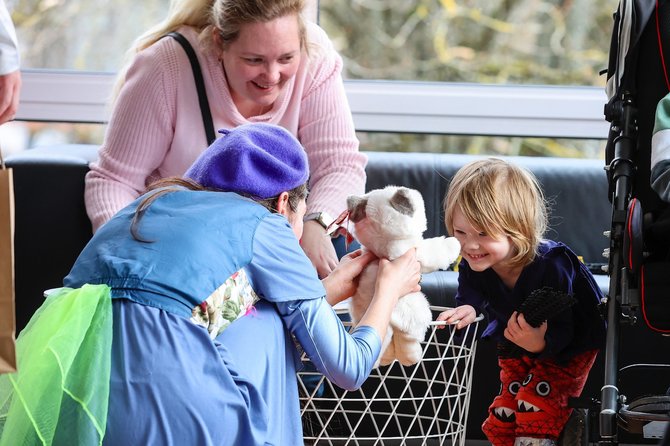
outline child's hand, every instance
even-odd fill
[[[543,351],[546,345],[544,337],[547,330],[547,321],[543,322],[539,327],[535,328],[528,324],[522,314],[515,311],[510,318],[504,331],[505,338],[529,352],[534,353],[539,353]]]
[[[461,329],[475,321],[476,317],[476,310],[471,305],[463,305],[455,308],[446,310],[439,314],[435,321],[445,321],[450,324],[455,324],[457,329]],[[443,329],[445,326],[438,326],[437,329]]]

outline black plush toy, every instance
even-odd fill
[[[541,324],[574,305],[577,301],[574,297],[550,287],[545,287],[532,291],[519,307],[517,311],[523,315],[527,323],[535,328],[539,327]],[[499,357],[519,357],[523,355],[525,350],[505,338],[504,340],[498,343],[497,349]]]

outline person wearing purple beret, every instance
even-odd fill
[[[19,373],[0,377],[0,444],[209,445],[297,445],[303,443],[296,374],[298,346],[331,382],[348,390],[362,386],[380,352],[381,340],[399,296],[419,290],[419,264],[413,249],[394,261],[382,259],[370,309],[350,334],[331,307],[355,293],[357,276],[373,256],[359,251],[348,254],[328,278],[321,280],[300,245],[309,171],[305,152],[296,138],[279,126],[256,123],[227,130],[192,164],[183,177],[162,179],[101,227],[83,250],[60,288],[51,293],[17,340]]]

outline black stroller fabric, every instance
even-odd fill
[[[670,91],[670,0],[622,0],[615,15],[610,52],[607,86],[608,102],[605,108],[606,119],[612,123],[606,151],[611,201],[615,193],[617,169],[611,168],[619,163],[627,163],[631,166],[626,169],[630,174],[630,198],[637,201],[641,210],[633,221],[629,216],[626,222],[626,231],[641,231],[642,243],[633,244],[635,251],[625,251],[624,265],[631,258],[644,260],[627,265],[638,282],[640,301],[644,321],[652,330],[663,333],[670,333],[670,289],[668,285],[670,272],[670,215],[667,202],[662,201],[650,185],[651,165],[651,144],[657,105]],[[633,144],[632,150],[624,152],[631,158],[620,160],[621,150],[617,150],[617,145]],[[625,104],[630,104],[629,110],[625,111]]]
[[[615,17],[608,70],[607,92],[609,101],[606,108],[616,108],[618,103],[624,95],[630,95],[634,103],[637,125],[636,155],[633,161],[636,168],[633,193],[642,203],[647,213],[666,206],[649,185],[651,143],[657,103],[670,91],[670,85],[666,80],[666,67],[670,65],[670,1],[661,1],[651,0],[640,0],[630,1],[622,0]],[[606,161],[609,165],[614,157],[613,141],[609,141],[606,151]],[[625,20],[625,12],[629,8],[630,21]]]
[[[626,405],[625,391],[620,382],[618,357],[620,326],[641,319],[648,328],[657,333],[670,334],[670,216],[669,203],[663,201],[651,186],[652,138],[654,131],[657,105],[670,91],[670,0],[620,0],[614,21],[607,77],[607,89],[608,101],[605,107],[605,117],[611,124],[606,149],[606,167],[612,211],[612,224],[610,234],[609,265],[610,285],[606,307],[608,328],[605,358],[605,375],[601,393],[599,424],[599,444],[608,445],[618,444],[617,425],[632,433],[659,416],[649,405],[639,405],[639,398],[634,398]],[[645,364],[632,364],[626,369],[633,370],[644,368]],[[669,395],[655,395],[664,405]],[[659,352],[659,360],[668,361],[667,356]]]

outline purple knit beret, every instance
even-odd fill
[[[187,171],[184,176],[193,180],[206,187],[245,194],[262,199],[274,197],[285,191],[288,191],[306,182],[309,175],[308,161],[304,149],[296,138],[289,132],[280,126],[261,123],[254,123],[239,126],[230,130],[219,130],[224,136],[216,140],[204,151]]]

